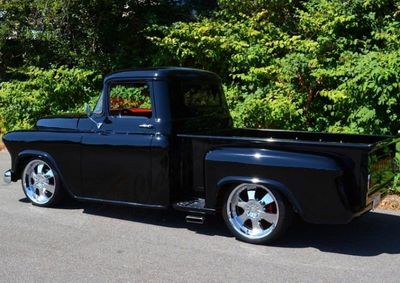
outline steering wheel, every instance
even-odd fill
[[[120,110],[120,115],[125,116],[127,116],[131,115],[131,111],[128,109],[125,108]]]

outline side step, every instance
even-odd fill
[[[215,213],[215,209],[206,208],[205,205],[205,200],[200,198],[192,200],[178,202],[174,204],[173,203],[173,208],[177,210],[189,212],[195,214],[213,214]]]
[[[200,224],[204,224],[205,217],[204,216],[194,215],[187,215],[185,218],[186,222],[189,223]]]

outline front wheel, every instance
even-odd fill
[[[254,244],[263,244],[270,243],[282,235],[287,229],[291,222],[293,212],[291,206],[281,194],[277,191],[259,184],[244,183],[237,186],[224,197],[223,217],[227,226],[237,239]]]
[[[27,163],[23,171],[21,178],[22,187],[25,194],[28,198],[33,204],[38,206],[49,207],[54,206],[60,201],[62,196],[62,192],[61,183],[57,174],[55,170],[48,163],[41,159],[33,159]]]

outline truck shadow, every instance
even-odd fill
[[[156,209],[132,207],[86,202],[80,202],[69,198],[69,199],[61,204],[57,209],[83,209],[83,213],[99,216],[109,217],[121,220],[144,223],[144,224],[148,224],[181,229],[187,229],[197,233],[212,236],[217,236],[232,237],[232,236],[225,226],[222,217],[212,216],[207,217],[204,225],[198,224],[188,223],[184,220],[187,213],[170,209],[166,210],[162,209]]]
[[[379,212],[370,212],[352,221],[351,223],[343,225],[314,225],[301,222],[294,225],[288,232],[286,237],[273,246],[287,248],[305,248],[312,247],[324,252],[336,253],[359,256],[374,256],[385,253],[390,254],[400,254],[400,215],[387,214],[381,211]]]
[[[304,223],[301,221],[296,221],[289,230],[284,238],[271,246],[278,248],[315,248],[323,252],[335,253],[367,257],[379,255],[384,253],[391,254],[400,254],[400,215],[389,214],[381,211],[368,213],[346,225],[316,225]],[[157,210],[118,206],[79,202],[72,200],[68,200],[59,209],[83,209],[83,213],[99,216],[109,217],[128,221],[132,221],[154,225],[158,225],[180,229],[187,229],[197,233],[212,236],[233,237],[225,226],[221,216],[208,216],[204,225],[186,223],[185,220],[186,213],[172,210]]]

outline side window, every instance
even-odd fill
[[[152,111],[150,95],[150,89],[148,83],[135,83],[118,82],[110,84],[109,95],[109,104],[110,108],[109,111],[110,115],[115,116],[139,116],[146,117],[150,118],[152,115]]]

